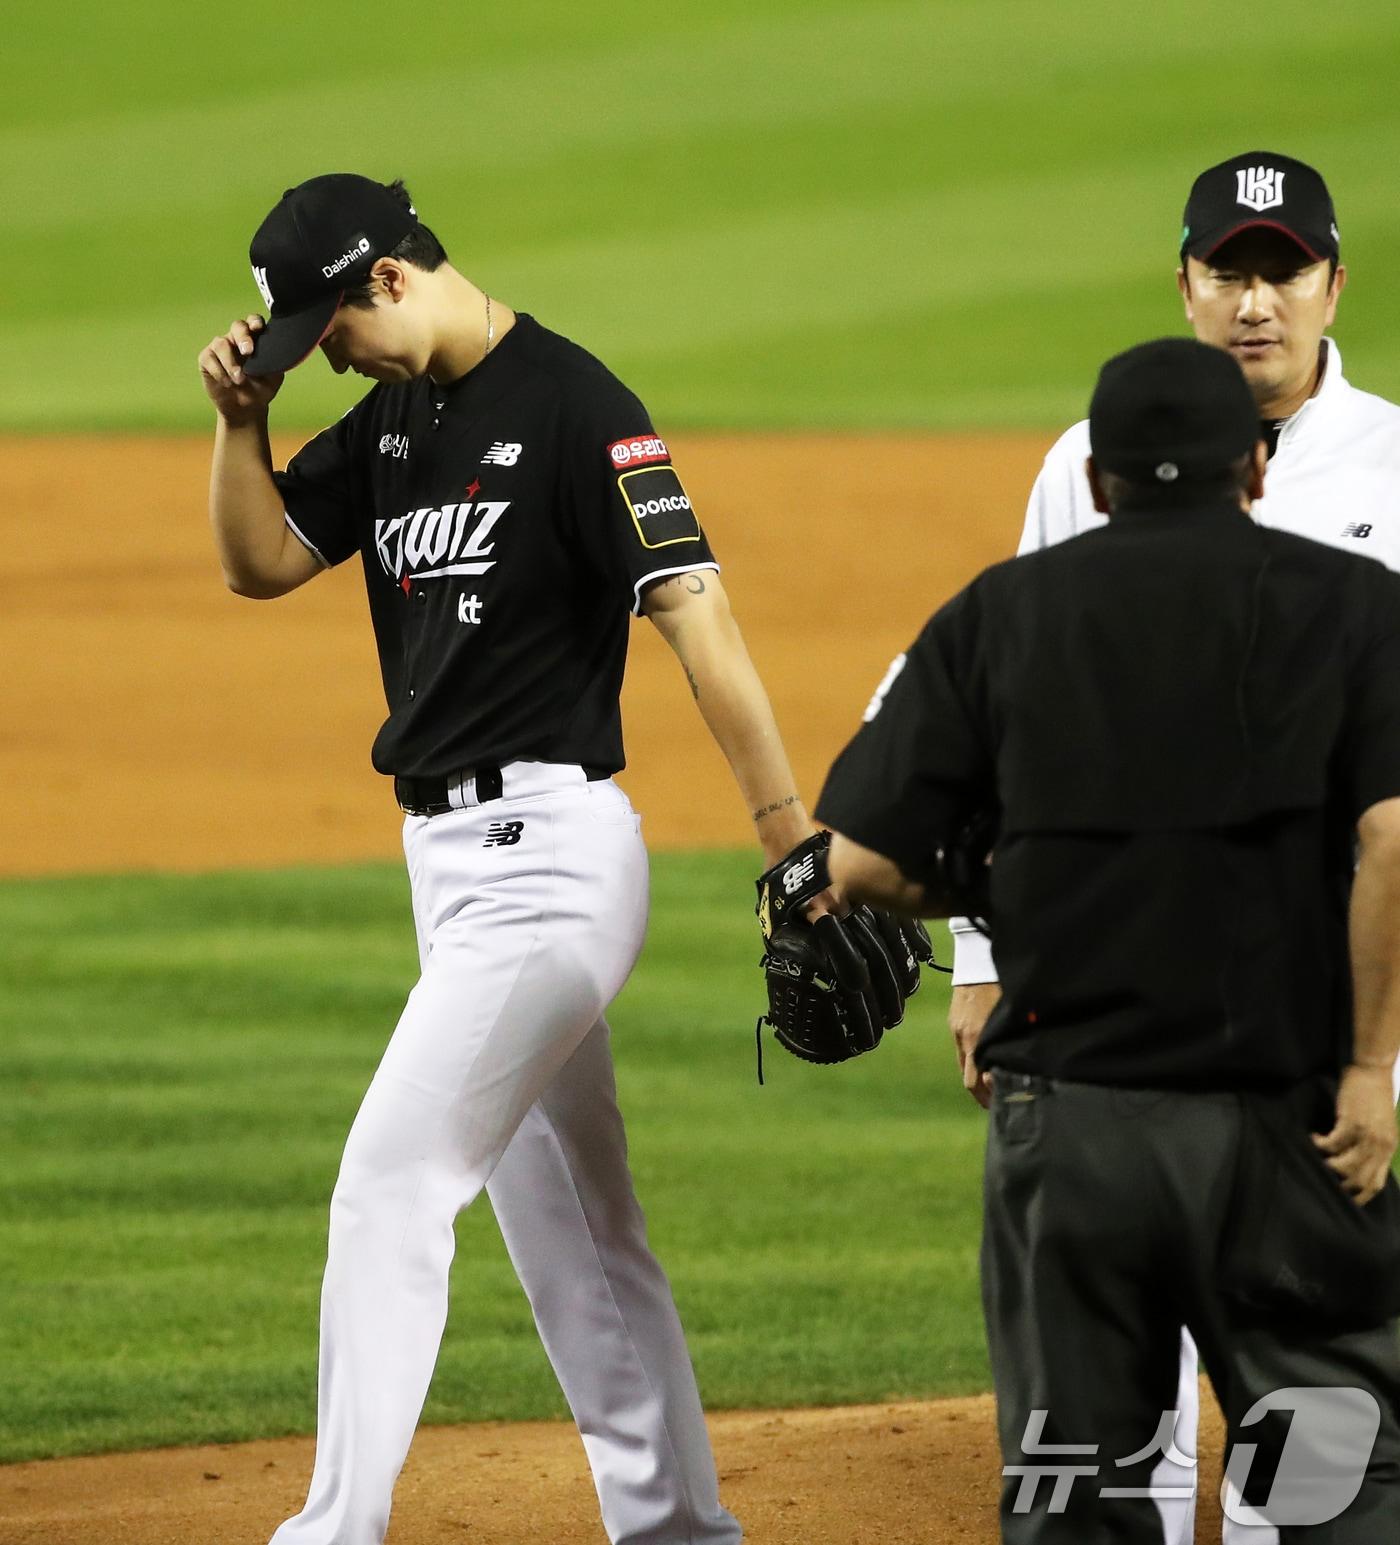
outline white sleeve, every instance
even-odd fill
[[[951,981],[952,986],[993,983],[999,979],[992,958],[991,941],[966,918],[949,918],[949,925],[954,947],[954,963]]]
[[[1047,454],[1031,492],[1018,551],[1022,555],[1049,546],[1103,523],[1103,517],[1094,512],[1084,464],[1089,452],[1088,421],[1082,421],[1065,432]],[[997,982],[990,941],[966,918],[949,919],[954,949],[953,986]]]

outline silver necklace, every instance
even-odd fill
[[[494,341],[494,328],[492,316],[491,299],[488,293],[485,297],[486,326],[487,328],[485,350],[485,354],[490,354]]]

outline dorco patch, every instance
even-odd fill
[[[630,511],[643,547],[653,549],[677,543],[698,541],[701,535],[698,520],[674,467],[665,466],[626,472],[618,477],[618,486]]]
[[[606,448],[614,465],[620,469],[637,467],[652,463],[669,461],[670,454],[664,441],[658,437],[648,436],[613,442]]]

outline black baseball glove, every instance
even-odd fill
[[[804,907],[830,885],[827,862],[830,834],[823,831],[806,840],[758,879],[757,912],[765,939],[764,969],[768,994],[768,1012],[758,1020],[758,1034],[767,1022],[781,1045],[804,1061],[838,1063],[876,1047],[885,1031],[902,1021],[905,1002],[920,986],[920,964],[933,964],[932,946],[921,924],[861,905],[840,919],[829,914],[807,922]]]

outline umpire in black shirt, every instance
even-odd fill
[[[816,813],[833,828],[832,878],[854,898],[936,917],[964,909],[979,876],[1004,995],[976,1051],[993,1091],[984,1189],[983,1294],[1004,1458],[1003,1539],[1014,1542],[1162,1542],[1164,1530],[1150,1478],[1170,1439],[1180,1324],[1192,1330],[1226,1416],[1239,1519],[1275,1524],[1260,1540],[1400,1541],[1400,1291],[1391,1070],[1400,1049],[1400,580],[1377,563],[1252,523],[1266,464],[1254,403],[1236,363],[1223,352],[1177,338],[1133,349],[1104,366],[1091,406],[1089,479],[1108,526],[992,568],[940,610],[886,676],[857,735],[835,764]],[[990,868],[968,841],[970,812],[995,813]]]

